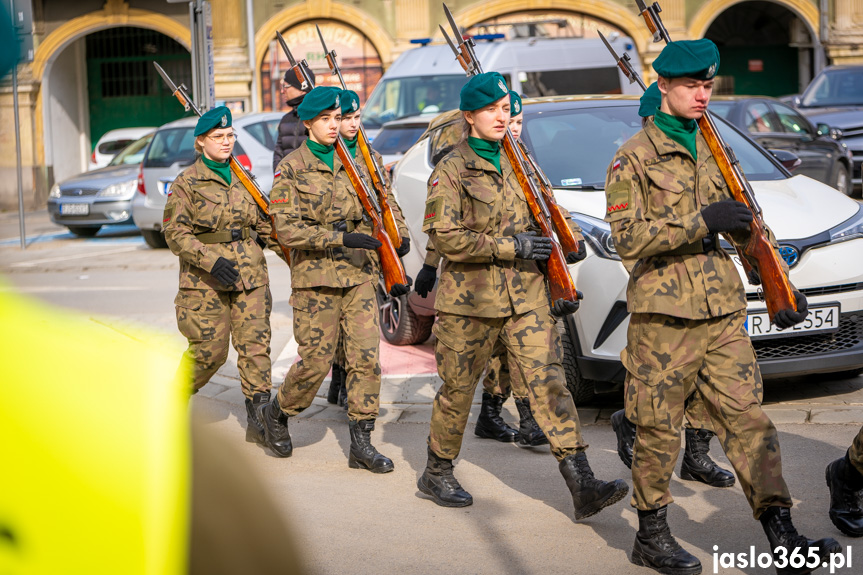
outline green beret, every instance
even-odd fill
[[[212,129],[217,128],[226,128],[232,126],[232,117],[230,109],[225,106],[220,106],[212,109],[203,114],[198,120],[194,132],[195,137],[205,134]]]
[[[459,109],[463,111],[472,111],[480,109],[501,99],[509,95],[509,90],[502,75],[497,72],[487,72],[472,77],[462,88],[460,94],[460,102]]]
[[[305,95],[302,101],[297,108],[297,112],[301,121],[305,121],[312,120],[323,111],[328,110],[340,109],[340,95],[342,91],[340,88],[329,86],[321,86],[313,89]]]
[[[522,100],[518,93],[514,91],[510,90],[509,92],[510,98],[511,109],[510,111],[511,117],[518,116],[522,111]]]
[[[358,94],[351,90],[342,90],[340,94],[341,106],[341,111],[343,115],[350,113],[357,112],[360,107]]]
[[[701,80],[708,80],[713,78],[718,72],[720,60],[719,49],[710,39],[701,39],[699,40],[670,42],[663,50],[653,63],[654,70],[661,76],[669,79],[673,78],[686,77]]]
[[[640,117],[645,118],[654,115],[661,104],[661,94],[656,81],[649,86],[641,97],[638,113]]]

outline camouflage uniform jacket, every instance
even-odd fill
[[[343,232],[333,230],[333,225],[344,220],[357,225],[355,232],[372,235],[371,223],[363,219],[364,211],[339,157],[335,153],[333,170],[315,156],[304,142],[299,148],[285,157],[279,164],[271,194],[271,213],[275,220],[279,241],[291,250],[291,266],[292,288],[323,287],[352,287],[379,278],[379,258],[374,250],[347,248],[343,246]]]
[[[710,233],[700,212],[707,204],[731,198],[727,185],[701,133],[696,138],[698,162],[679,144],[668,137],[651,121],[621,147],[608,168],[606,184],[607,210],[605,220],[610,223],[614,244],[626,267],[631,271],[627,291],[627,308],[632,313],[658,313],[688,319],[704,319],[721,316],[746,308],[745,291],[739,274],[729,254],[723,249],[712,250],[707,253],[683,255],[665,255],[670,251],[692,243],[699,243]],[[734,235],[734,242],[745,242],[750,232],[744,231]]]
[[[202,288],[206,285],[215,290],[224,291],[248,290],[269,284],[268,273],[263,250],[252,237],[227,243],[202,243],[195,234],[252,228],[272,249],[278,250],[278,245],[271,238],[271,222],[262,213],[239,179],[232,174],[232,185],[228,185],[199,159],[184,171],[173,181],[164,212],[163,230],[170,249],[180,260],[180,288]],[[236,264],[240,277],[233,286],[225,286],[208,273],[220,256]]]
[[[468,316],[493,318],[525,313],[548,305],[543,275],[534,260],[515,259],[516,241],[513,236],[529,230],[538,231],[532,224],[530,209],[506,155],[501,156],[501,175],[489,161],[480,158],[464,140],[440,161],[430,177],[423,228],[444,260],[435,305],[438,311]]]

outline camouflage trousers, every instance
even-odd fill
[[[508,354],[502,340],[498,338],[493,348],[491,356],[488,362],[483,380],[483,388],[485,392],[506,398],[511,394],[515,398],[521,400],[528,400],[528,392],[520,376],[517,366],[510,367]]]
[[[178,329],[190,343],[184,355],[193,365],[193,393],[202,388],[226,361],[230,340],[238,354],[238,366],[243,394],[250,399],[257,393],[268,393],[271,388],[271,373],[270,344],[271,340],[270,317],[273,302],[268,285],[245,291],[218,291],[207,288],[203,289],[181,288],[175,300]]]
[[[548,308],[544,306],[528,313],[500,318],[471,317],[441,312],[433,330],[437,338],[435,351],[438,373],[444,382],[435,397],[430,425],[429,446],[438,456],[447,459],[455,459],[459,453],[476,386],[492,352],[491,342],[501,341],[509,357],[509,366],[516,367],[519,377],[524,381],[536,421],[549,440],[552,453],[559,460],[588,446],[582,440],[579,420],[574,403],[565,383],[565,377],[560,360],[560,338]]]
[[[342,333],[345,359],[343,365],[347,372],[346,382],[349,420],[375,419],[378,415],[381,374],[379,359],[380,334],[374,282],[369,282],[348,288],[328,287],[298,288],[293,290],[290,302],[293,308],[294,336],[297,342],[300,360],[291,367],[278,394],[278,400],[283,412],[292,417],[310,406],[321,384],[329,372],[338,348],[340,333]]]
[[[782,474],[782,464],[777,430],[762,409],[762,380],[751,343],[744,327],[746,312],[742,311],[709,320],[688,320],[660,314],[632,313],[628,333],[628,344],[621,357],[628,372],[625,385],[625,405],[627,418],[637,425],[632,467],[633,491],[632,505],[642,510],[656,509],[673,502],[669,489],[669,482],[681,447],[680,430],[683,423],[685,400],[694,386],[700,395],[718,438],[733,467],[756,518],[769,506],[791,507],[792,501]]]
[[[849,450],[849,458],[851,462],[858,471],[863,475],[863,426],[854,439]]]

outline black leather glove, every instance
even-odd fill
[[[210,272],[213,277],[221,283],[227,286],[234,284],[239,277],[239,273],[234,263],[223,257],[219,257]]]
[[[412,284],[412,279],[408,276],[406,276],[407,284],[403,284],[397,283],[393,285],[390,291],[390,295],[393,297],[399,297],[408,294],[410,291],[410,287]]]
[[[551,310],[552,315],[556,317],[562,317],[574,313],[579,309],[580,301],[584,296],[581,292],[577,291],[578,301],[573,302],[562,298],[560,298],[553,303]]]
[[[399,258],[403,257],[409,253],[410,249],[410,239],[407,237],[401,237],[401,243],[400,247],[396,251]]]
[[[348,225],[347,221],[343,220],[337,222],[333,224],[333,231],[345,233],[347,232]]]
[[[515,257],[520,259],[537,260],[543,261],[548,259],[551,253],[551,239],[543,236],[539,236],[535,231],[519,233],[514,236],[517,244]]]
[[[343,235],[343,246],[350,248],[358,248],[371,250],[376,249],[382,245],[380,241],[369,235],[361,233],[347,233]]]
[[[566,256],[566,262],[569,264],[573,264],[584,259],[587,255],[584,240],[582,240],[577,243],[578,251],[576,252],[569,252]]]
[[[708,228],[709,232],[715,233],[741,231],[748,229],[753,217],[751,210],[744,204],[738,201],[729,199],[716,202],[707,206],[701,210],[701,214]]]
[[[797,310],[796,312],[789,310],[779,310],[774,317],[774,322],[779,329],[787,329],[805,320],[808,314],[808,302],[806,297],[798,291],[794,289],[793,293],[795,297]]]
[[[417,294],[424,298],[428,296],[429,293],[433,288],[436,282],[437,276],[437,268],[428,264],[423,264],[422,270],[418,273],[414,288]]]

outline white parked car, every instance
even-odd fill
[[[782,333],[770,328],[758,290],[746,282],[749,313],[748,327],[765,379],[822,372],[863,372],[863,205],[806,175],[792,176],[775,158],[718,117],[720,132],[732,146],[752,184],[766,220],[778,238],[793,284],[808,297],[811,313],[804,323]],[[617,390],[625,377],[619,354],[625,345],[628,316],[625,297],[628,275],[614,249],[609,227],[603,220],[606,207],[604,188],[606,169],[618,147],[641,128],[637,98],[624,96],[588,96],[525,100],[525,124],[522,137],[553,184],[558,202],[570,211],[585,233],[589,256],[569,269],[584,299],[578,312],[563,321],[564,364],[569,388],[577,402],[582,402],[599,393]],[[421,267],[427,237],[421,230],[427,181],[432,169],[432,160],[451,139],[446,133],[459,114],[448,113],[437,118],[417,144],[406,153],[394,170],[394,193],[405,214],[415,248],[404,259],[408,274],[415,277]],[[400,343],[416,343],[427,338],[433,319],[433,293],[426,300],[413,293],[399,301],[389,301],[381,295],[382,327],[388,340]]]
[[[143,127],[139,128],[127,128],[111,130],[102,135],[94,147],[88,166],[88,170],[94,170],[107,166],[116,155],[128,146],[146,135],[155,131],[156,127]]]

